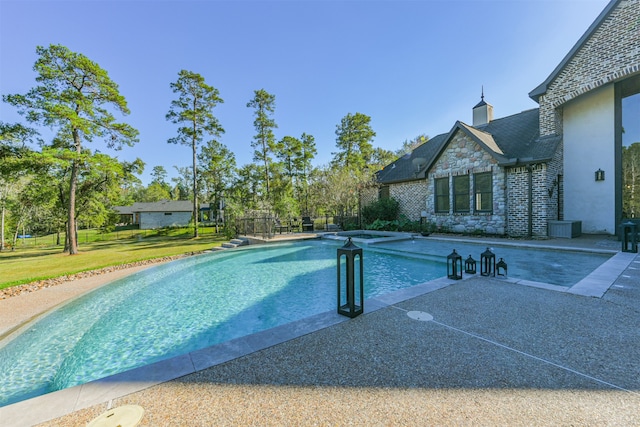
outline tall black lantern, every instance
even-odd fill
[[[356,246],[349,237],[344,246],[337,250],[337,313],[343,315],[353,318],[363,313],[364,301],[363,262],[363,250]],[[345,258],[345,267],[346,265],[344,289],[341,274],[341,263],[343,255]],[[355,280],[356,282],[356,259],[359,266],[359,273],[357,279],[359,282],[358,296],[356,293]],[[355,302],[359,298],[359,305]]]
[[[481,265],[480,268],[480,272],[482,276],[495,276],[496,263],[495,258],[495,254],[491,252],[490,248],[487,248],[485,252],[482,252],[480,261]]]
[[[638,244],[637,240],[638,232],[636,223],[632,221],[628,221],[620,225],[622,232],[622,252],[627,252],[638,253]]]
[[[504,258],[500,258],[496,265],[496,272],[498,276],[501,276],[506,277],[507,275],[507,263],[502,259]]]
[[[469,255],[469,256],[465,261],[465,273],[470,274],[476,274],[476,260],[473,259],[471,255]]]
[[[447,277],[450,279],[458,280],[462,279],[462,257],[457,253],[455,248],[452,253],[447,256]]]

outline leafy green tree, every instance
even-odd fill
[[[407,154],[411,154],[414,149],[428,141],[429,137],[425,134],[421,134],[410,140],[405,140],[402,144],[401,148],[395,151],[396,158],[399,158]]]
[[[153,167],[151,175],[153,179],[152,178],[152,182],[155,182],[159,184],[166,184],[166,179],[168,175],[168,174],[166,170],[163,166],[159,165]]]
[[[304,199],[304,209],[307,214],[309,213],[309,207],[308,203],[309,195],[309,180],[312,167],[311,162],[315,157],[317,150],[315,144],[315,138],[311,135],[303,133],[301,137],[301,155],[296,159],[295,164],[296,170],[298,171],[300,192],[299,193],[301,198],[300,203],[301,207],[303,205],[302,198]]]
[[[201,152],[198,157],[201,171],[201,186],[204,191],[205,197],[212,203],[219,202],[222,197],[231,185],[234,179],[236,166],[235,156],[225,145],[215,141],[210,141],[202,147]],[[213,208],[218,209],[219,205]]]
[[[190,182],[193,176],[192,172],[191,167],[180,167],[174,166],[174,167],[178,173],[178,177],[173,177],[172,180],[175,185],[173,191],[178,201],[179,200],[187,200],[193,197],[192,191],[191,187]]]
[[[276,147],[275,136],[272,130],[278,127],[275,122],[271,117],[275,110],[275,96],[262,89],[254,91],[254,98],[246,106],[250,108],[254,108],[254,126],[256,133],[251,144],[254,149],[254,161],[262,162],[263,166],[263,174],[266,187],[266,191],[264,195],[264,201],[270,204],[270,164],[272,161],[271,154],[275,151]]]
[[[193,205],[194,237],[198,237],[198,212],[197,165],[197,149],[207,136],[218,139],[224,131],[218,120],[213,114],[213,110],[218,104],[223,102],[219,95],[219,91],[214,87],[206,84],[204,78],[199,74],[189,71],[181,70],[177,81],[170,85],[174,93],[178,94],[178,99],[172,101],[170,109],[166,116],[166,119],[180,126],[176,137],[169,139],[169,143],[181,144],[191,146],[192,150],[192,187]]]
[[[4,250],[5,246],[5,226],[10,195],[16,193],[16,187],[21,177],[28,173],[29,165],[28,159],[32,151],[25,144],[32,141],[38,133],[34,130],[26,127],[20,124],[11,124],[0,122],[0,251]]]
[[[12,95],[2,96],[5,101],[19,108],[19,112],[26,115],[29,122],[38,123],[58,129],[58,137],[62,140],[71,140],[70,144],[62,148],[67,152],[65,157],[71,166],[69,185],[67,233],[69,254],[77,254],[76,223],[76,194],[79,175],[84,167],[88,167],[85,162],[87,158],[83,154],[83,142],[91,142],[95,138],[103,138],[109,148],[121,149],[123,145],[133,145],[137,140],[138,131],[124,123],[118,123],[110,109],[114,109],[125,115],[129,113],[125,99],[119,92],[117,84],[112,81],[105,70],[82,54],[75,53],[60,45],[51,45],[47,48],[39,46],[36,50],[39,57],[34,65],[39,85],[24,95]]]
[[[363,170],[366,165],[370,164],[373,154],[373,149],[372,142],[376,134],[370,126],[371,118],[361,113],[350,114],[349,112],[336,127],[336,144],[338,151],[334,153],[333,166],[349,168],[359,173]]]
[[[382,168],[398,159],[398,157],[392,152],[388,150],[383,149],[379,147],[375,147],[371,159],[371,164],[369,170],[369,172],[382,169]]]
[[[622,199],[623,203],[622,218],[636,218],[640,217],[640,142],[636,142],[630,145],[622,147]]]

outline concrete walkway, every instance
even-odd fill
[[[582,287],[563,291],[534,284],[474,276],[460,281],[440,279],[365,302],[365,314],[352,320],[330,312],[98,381],[0,408],[0,425],[31,425],[51,419],[41,425],[51,426],[84,425],[109,408],[130,404],[140,405],[146,410],[140,426],[285,425],[640,425],[640,256],[621,253],[582,282]],[[516,243],[579,247],[585,250],[618,250],[610,239],[586,238]]]

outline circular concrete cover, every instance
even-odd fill
[[[117,407],[105,412],[90,422],[86,427],[134,427],[139,424],[144,414],[144,410],[141,406],[135,405],[124,405],[126,406]]]
[[[433,320],[433,316],[428,313],[420,311],[410,311],[406,313],[409,317],[415,320],[424,321],[429,321]]]

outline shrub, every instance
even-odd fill
[[[383,198],[362,208],[362,219],[364,224],[370,224],[377,220],[389,221],[393,221],[398,219],[400,208],[399,202],[392,198]]]

